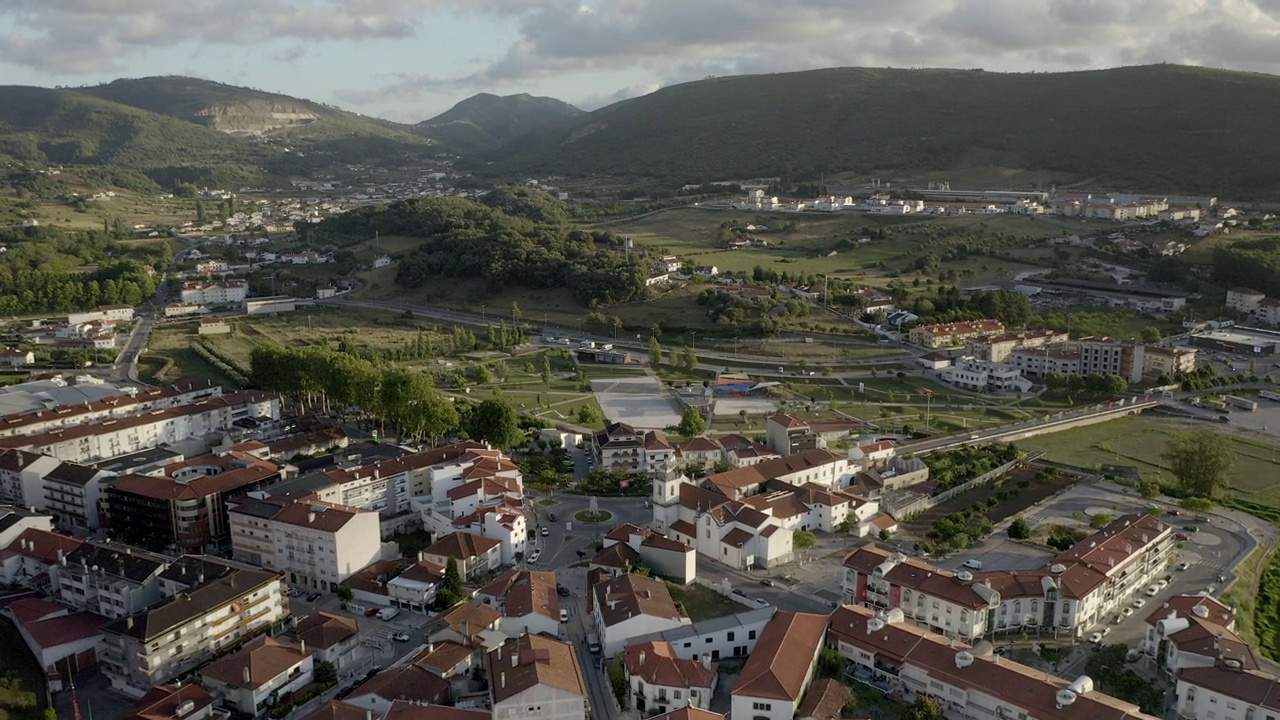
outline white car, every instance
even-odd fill
[[[569,614],[567,608],[560,608],[560,622],[567,622],[569,618]]]
[[[528,558],[528,563],[536,563],[539,559],[541,555],[541,549],[535,549]]]
[[[1156,586],[1161,592],[1169,586],[1169,581],[1162,579],[1156,583]]]
[[[1176,566],[1176,570],[1183,571],[1187,570],[1190,566],[1189,562],[1184,561],[1180,563]]]
[[[1104,638],[1108,636],[1112,631],[1112,627],[1104,627],[1101,632],[1101,636]]]
[[[1154,597],[1158,594],[1159,590],[1158,586],[1153,584],[1145,590],[1145,595],[1148,597]]]
[[[1103,638],[1103,633],[1099,632],[1094,632],[1089,636],[1088,640],[1090,643],[1099,644]]]
[[[397,642],[407,642],[410,640],[410,636],[406,633],[402,632],[397,632],[392,635],[392,639]]]
[[[540,532],[541,536],[546,537],[550,535],[549,529],[547,526],[543,526]]]
[[[1122,615],[1126,618],[1132,616],[1134,611],[1133,607],[1127,607],[1122,611]]]
[[[1146,600],[1142,598],[1137,598],[1131,603],[1132,609],[1140,609],[1145,606]]]

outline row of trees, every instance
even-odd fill
[[[389,423],[406,436],[418,441],[426,440],[435,443],[446,437],[463,435],[504,448],[516,447],[523,439],[518,416],[508,403],[500,399],[490,399],[473,406],[442,397],[435,389],[430,376],[400,367],[380,367],[365,359],[321,347],[298,349],[282,348],[262,345],[254,349],[251,358],[252,381],[258,388],[276,392],[301,404],[304,410],[315,409],[341,416],[352,414]]]
[[[128,260],[104,264],[94,271],[85,273],[70,273],[46,270],[14,269],[10,267],[0,267],[0,314],[7,315],[48,312],[64,312],[108,304],[140,305],[155,294],[158,281],[143,265],[135,261]]]

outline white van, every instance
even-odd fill
[[[968,568],[975,570],[981,570],[983,566],[982,562],[976,559],[971,559],[966,560],[963,564],[963,567]]]
[[[384,621],[388,621],[396,617],[400,613],[400,609],[395,607],[386,607],[379,610],[377,614],[378,618]]]

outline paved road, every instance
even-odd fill
[[[900,454],[905,453],[921,454],[963,445],[1001,441],[1009,437],[1016,437],[1029,430],[1095,417],[1110,415],[1118,416],[1159,406],[1157,401],[1141,401],[1141,398],[1135,398],[1138,402],[1132,404],[1111,406],[1107,403],[1102,403],[1023,421],[974,431],[967,434],[961,433],[931,438],[903,445],[899,450]],[[1054,432],[1067,428],[1056,428]]]

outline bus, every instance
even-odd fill
[[[1280,393],[1275,392],[1267,390],[1259,391],[1259,397],[1263,399],[1274,401],[1280,401]]]

